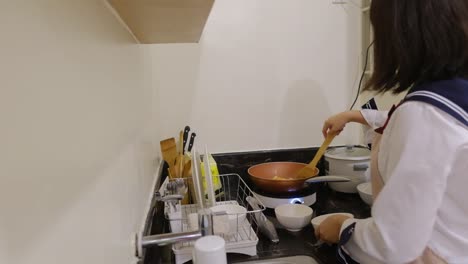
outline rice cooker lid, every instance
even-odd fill
[[[325,156],[325,157],[334,159],[347,160],[356,160],[354,161],[363,160],[369,160],[370,158],[370,150],[364,147],[354,146],[347,146],[343,147],[340,147],[332,148],[326,151]]]

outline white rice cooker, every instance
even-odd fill
[[[325,175],[342,176],[350,179],[352,181],[346,182],[342,182],[328,183],[330,188],[336,191],[346,193],[357,193],[357,186],[361,183],[370,181],[370,175],[368,169],[370,166],[370,151],[368,148],[361,146],[347,146],[343,147],[337,147],[328,149],[325,154]]]

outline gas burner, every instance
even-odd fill
[[[316,187],[310,186],[300,191],[288,193],[274,194],[267,193],[263,191],[256,189],[253,192],[264,205],[268,208],[273,209],[280,205],[285,204],[303,204],[309,206],[313,205],[316,201]]]
[[[314,193],[310,195],[306,196],[294,196],[290,198],[280,198],[264,196],[259,194],[255,193],[259,200],[268,208],[273,209],[280,205],[285,204],[303,204],[309,206],[313,205],[316,201],[316,194]]]

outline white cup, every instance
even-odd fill
[[[192,213],[188,215],[188,222],[190,231],[197,231],[199,229],[198,214],[196,213]]]
[[[192,255],[193,255],[193,262],[196,264],[227,264],[227,259],[225,247],[225,240],[218,236],[206,236],[197,240],[194,247]]]
[[[228,216],[229,215],[214,215],[213,218],[213,231],[215,235],[226,235],[230,233],[230,222]]]

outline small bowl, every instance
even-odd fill
[[[333,215],[342,215],[347,216],[353,218],[354,216],[353,214],[347,213],[329,213],[331,214],[327,214],[321,215],[316,217],[311,220],[311,224],[313,225],[314,229],[317,229],[320,224],[327,218]]]
[[[212,212],[226,212],[227,215],[217,215],[213,216],[214,232],[220,234],[227,234],[237,232],[238,228],[241,228],[246,218],[247,209],[242,206],[234,204],[225,204],[221,205],[217,205],[210,208]]]
[[[285,204],[276,207],[275,210],[276,217],[280,224],[281,224],[288,230],[294,232],[300,231],[304,227],[307,225],[312,217],[313,210],[309,207],[304,205],[298,204]]]
[[[364,202],[369,205],[372,205],[373,201],[372,189],[372,185],[371,182],[367,182],[358,185],[357,188],[359,195]]]

